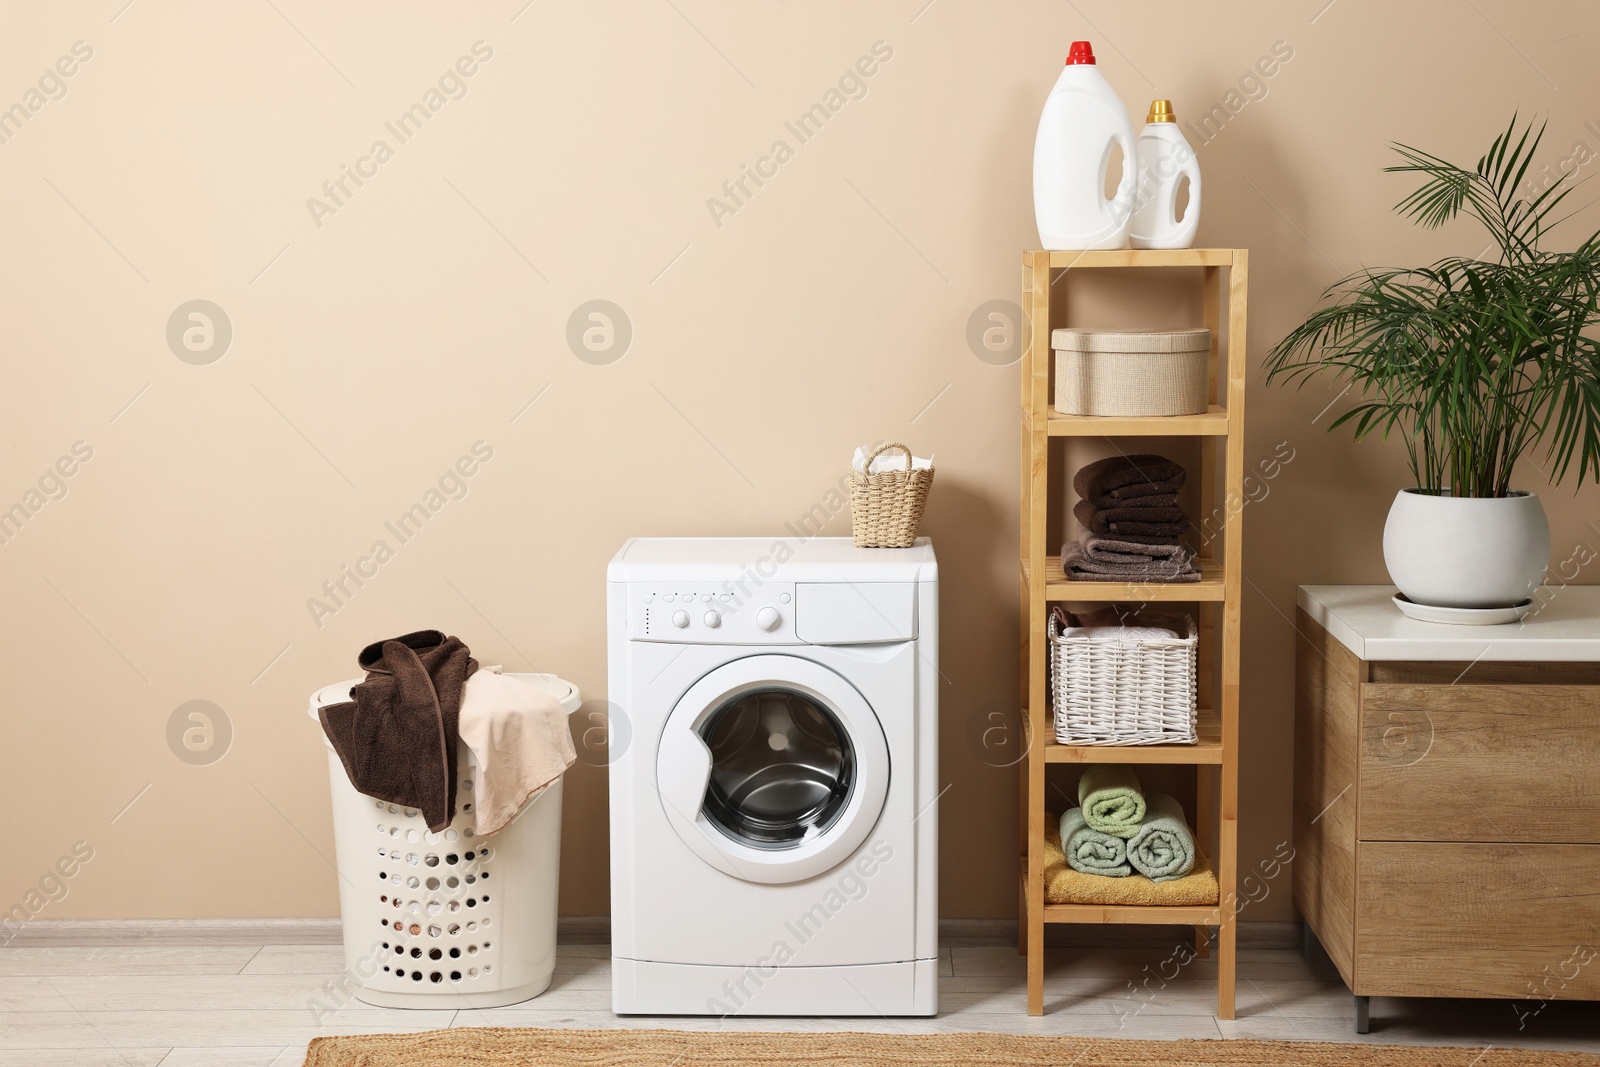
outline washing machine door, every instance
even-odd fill
[[[658,750],[657,783],[665,814],[683,842],[704,861],[727,874],[749,882],[775,884],[800,881],[828,871],[852,855],[869,835],[884,806],[890,775],[888,746],[876,715],[861,694],[839,674],[815,662],[788,655],[756,655],[728,663],[710,672],[686,692],[667,720]]]

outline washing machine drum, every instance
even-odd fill
[[[843,812],[852,790],[855,757],[850,738],[836,717],[817,700],[794,690],[772,686],[733,696],[713,712],[699,732],[712,756],[704,813],[714,825],[735,840],[757,847],[780,848],[828,830]]]
[[[669,717],[662,739],[657,770],[664,810],[681,838],[701,858],[731,876],[754,882],[785,883],[816,876],[844,861],[858,849],[876,823],[887,793],[889,762],[884,734],[871,707],[844,678],[817,663],[791,656],[763,655],[737,660],[710,673],[687,692]]]

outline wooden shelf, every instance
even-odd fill
[[[1020,363],[1020,611],[1022,704],[1027,709],[1030,744],[1019,781],[1020,893],[1019,950],[1027,953],[1028,1013],[1044,1013],[1044,931],[1049,923],[1141,923],[1197,927],[1196,955],[1205,956],[1216,947],[1218,1018],[1234,1018],[1237,950],[1236,909],[1231,903],[1199,907],[1115,906],[1046,903],[1042,867],[1047,833],[1048,769],[1051,765],[1103,763],[1194,766],[1192,815],[1197,847],[1215,861],[1220,902],[1237,900],[1240,626],[1242,591],[1241,509],[1226,505],[1243,497],[1246,460],[1243,435],[1248,365],[1246,341],[1249,252],[1243,249],[1116,250],[1023,252],[1023,308],[1028,329]],[[1200,321],[1213,339],[1207,357],[1207,411],[1193,416],[1112,418],[1069,416],[1053,410],[1051,326],[1095,319],[1093,313],[1066,317],[1074,291],[1071,269],[1168,268],[1188,268],[1199,289]],[[1197,689],[1201,703],[1197,745],[1073,746],[1054,743],[1050,727],[1047,628],[1052,602],[1162,602],[1188,605],[1198,624]],[[1069,581],[1058,556],[1060,532],[1051,532],[1068,499],[1060,462],[1093,458],[1079,443],[1084,439],[1187,437],[1199,460],[1189,472],[1206,526],[1208,559],[1198,561],[1202,580],[1192,583]],[[1152,280],[1138,271],[1117,283],[1136,292]],[[1123,452],[1151,451],[1130,441]]]
[[[1195,561],[1201,572],[1201,581],[1188,583],[1126,582],[1093,582],[1068,579],[1061,565],[1060,556],[1047,556],[1045,560],[1045,596],[1048,601],[1123,602],[1217,602],[1225,600],[1226,589],[1222,562],[1214,559],[1199,559]],[[1022,581],[1031,585],[1030,565],[1025,559],[1021,564]]]
[[[1179,744],[1123,746],[1075,746],[1049,741],[1043,746],[1047,763],[1094,763],[1195,765],[1199,764],[1220,765],[1223,760],[1220,719],[1214,710],[1202,708],[1197,713],[1197,743],[1190,745]]]
[[[1225,436],[1231,431],[1227,409],[1218,405],[1210,405],[1206,413],[1185,416],[1117,417],[1064,415],[1050,408],[1046,422],[1046,433],[1053,437],[1182,436]]]
[[[1052,923],[1166,924],[1192,926],[1210,926],[1219,924],[1219,909],[1215,906],[1111,906],[1087,904],[1046,904],[1043,910],[1044,922]]]
[[[1236,262],[1236,249],[1189,249],[1157,250],[1116,249],[1112,250],[1052,251],[1034,250],[1024,253],[1026,263],[1038,264],[1047,257],[1051,269],[1073,268],[1158,267],[1230,267]]]

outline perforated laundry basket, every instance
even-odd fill
[[[458,747],[457,815],[445,832],[431,833],[418,810],[391,805],[357,792],[327,738],[346,969],[355,997],[369,1004],[392,1007],[497,1007],[530,999],[549,986],[555,962],[562,786],[559,780],[534,799],[510,824],[488,838],[474,835],[472,805],[476,764],[466,744]],[[554,675],[510,674],[554,694],[570,715],[580,704],[578,688]],[[311,696],[310,715],[316,720],[320,706],[346,701],[354,680],[322,688]]]

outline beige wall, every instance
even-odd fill
[[[1407,184],[1379,173],[1391,138],[1474,159],[1516,107],[1552,121],[1542,160],[1557,167],[1577,142],[1600,151],[1600,77],[1588,52],[1600,23],[1592,4],[1443,3],[1003,4],[947,0],[835,5],[544,1],[463,5],[260,3],[10,4],[0,38],[0,105],[10,105],[79,40],[94,52],[0,149],[0,314],[5,340],[0,507],[19,502],[77,441],[93,453],[0,551],[5,648],[1,795],[9,818],[0,900],[9,909],[81,840],[94,851],[39,917],[328,916],[337,908],[323,745],[304,708],[311,689],[350,674],[366,640],[430,624],[463,636],[484,661],[561,673],[604,698],[603,565],[630,534],[769,534],[825,498],[855,444],[882,436],[937,454],[939,477],[926,523],[943,561],[942,913],[997,917],[1014,911],[1014,771],[985,765],[972,725],[1015,693],[1017,370],[980,361],[966,342],[968,316],[985,301],[1017,299],[1020,249],[1033,244],[1029,167],[1036,116],[1071,39],[1092,37],[1104,72],[1137,115],[1153,95],[1173,97],[1181,120],[1220,103],[1280,40],[1294,53],[1200,151],[1206,186],[1200,243],[1252,249],[1252,362],[1345,270],[1480,250],[1469,223],[1425,235],[1388,212]],[[1389,499],[1406,479],[1397,449],[1327,437],[1311,422],[1333,393],[1268,391],[1252,382],[1248,460],[1288,442],[1296,457],[1245,516],[1243,859],[1266,857],[1289,832],[1292,602],[1296,583],[1383,581],[1378,534]],[[607,910],[605,771],[580,765],[567,791],[562,909],[576,915]],[[564,340],[569,315],[593,298],[621,305],[634,331],[624,358],[607,366],[579,361]],[[173,310],[194,298],[214,301],[232,322],[231,347],[208,366],[178,360],[164,335]],[[231,747],[212,765],[186,764],[168,748],[168,718],[189,700],[214,701],[232,724]],[[383,529],[479,440],[494,454],[408,545]],[[406,144],[384,129],[480,39],[493,54]],[[878,43],[893,52],[809,144],[784,129]],[[343,607],[315,622],[306,601],[383,538],[396,552]],[[1600,494],[1547,491],[1557,561],[1587,540]],[[783,138],[794,155],[734,213],[715,219],[706,201]],[[306,201],[383,138],[394,152],[337,210],[314,220]],[[1250,918],[1289,918],[1281,888]]]

